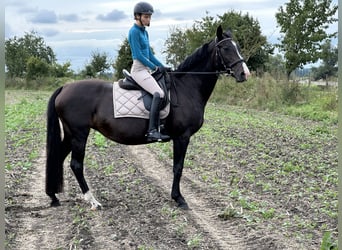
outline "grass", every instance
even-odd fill
[[[228,220],[241,217],[242,212],[240,211],[239,211],[231,205],[231,206],[226,207],[222,212],[218,214],[218,218],[222,219],[223,220]]]
[[[321,250],[336,250],[338,249],[337,244],[333,241],[331,236],[331,232],[325,232],[322,239],[322,243],[320,249]]]
[[[19,167],[27,171],[31,166],[33,161],[38,158],[40,149],[44,142],[45,138],[45,133],[44,129],[45,125],[45,121],[44,114],[46,110],[48,96],[48,92],[18,91],[6,91],[5,104],[5,123],[6,147],[18,152],[18,154],[25,154],[26,156],[21,158],[27,159],[24,161],[16,161],[16,159],[10,159],[6,158],[5,165],[5,169],[12,170]]]
[[[200,244],[202,240],[202,235],[200,234],[196,234],[194,235],[193,235],[191,239],[188,240],[187,245],[188,249],[195,249],[201,246],[200,245]]]

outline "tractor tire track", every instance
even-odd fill
[[[44,167],[45,161],[45,150],[40,152],[40,157],[35,162],[35,167],[30,175],[31,178],[28,181],[28,190],[17,194],[24,197],[22,204],[14,209],[18,217],[16,219],[20,221],[16,240],[15,249],[55,249],[63,246],[62,241],[67,235],[65,228],[59,221],[62,218],[59,216],[67,217],[62,220],[70,220],[70,214],[67,210],[67,207],[50,207],[45,192],[44,183],[44,177],[45,171]]]
[[[223,250],[255,249],[262,250],[275,249],[290,250],[303,249],[303,246],[299,246],[293,241],[285,240],[283,236],[272,233],[266,233],[255,231],[247,231],[242,220],[229,220],[223,221],[218,218],[218,214],[220,213],[210,199],[210,196],[205,194],[205,191],[200,190],[200,185],[196,180],[197,176],[193,176],[189,173],[183,173],[181,184],[181,190],[190,207],[189,214],[200,228],[209,235],[212,240],[217,243],[218,247]],[[145,145],[139,146],[128,146],[133,157],[141,164],[142,170],[147,176],[154,180],[155,184],[163,189],[165,193],[170,193],[173,177],[172,166],[161,162],[156,157]]]
[[[211,209],[201,196],[195,194],[192,190],[191,185],[187,182],[182,182],[182,191],[190,207],[189,214],[203,231],[209,234],[210,237],[216,242],[220,249],[226,250],[231,249],[237,250],[242,249],[247,249],[244,238],[240,235],[235,235],[231,232],[237,232],[236,228],[228,223],[222,224],[217,218],[217,213]],[[159,186],[166,192],[169,193],[173,177],[171,167],[167,169],[164,165],[160,163],[152,153],[144,146],[130,146],[129,148],[132,156],[136,158],[138,162],[141,162],[142,171],[153,180]]]

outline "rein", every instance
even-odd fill
[[[199,75],[203,74],[201,75],[212,74],[217,74],[217,75],[221,74],[225,74],[232,75],[232,71],[230,70],[231,71],[226,72],[228,71],[217,71],[213,72],[215,71],[201,72],[190,72],[192,71],[186,72],[179,72],[175,71],[167,72],[169,74],[194,74]]]

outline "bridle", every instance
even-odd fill
[[[193,71],[187,72],[179,72],[173,71],[167,73],[171,74],[194,74],[198,75],[203,74],[216,74],[217,76],[221,74],[231,75],[235,74],[234,73],[232,69],[236,64],[246,61],[242,58],[241,58],[228,65],[224,59],[220,50],[220,49],[219,45],[224,42],[227,41],[232,40],[232,38],[228,38],[230,37],[226,38],[225,38],[217,42],[217,37],[215,40],[215,44],[216,52],[215,50],[216,64],[216,70],[217,68],[218,70],[220,62],[223,65],[224,69],[225,70],[219,70],[207,72],[191,72]]]
[[[215,45],[216,49],[216,68],[220,67],[219,66],[218,60],[220,60],[220,61],[224,68],[226,70],[222,72],[223,73],[227,73],[225,74],[231,75],[233,74],[233,70],[232,69],[235,65],[239,63],[244,62],[244,60],[242,57],[239,59],[228,65],[227,64],[222,55],[221,52],[219,45],[223,42],[227,41],[231,41],[233,39],[231,38],[225,38],[217,42],[217,38],[215,39],[216,43]],[[221,73],[221,71],[219,72]]]
[[[179,72],[175,71],[167,72],[167,74],[187,74],[202,75],[200,74],[207,75],[214,74],[218,77],[221,74],[226,74],[227,76],[234,75],[234,73],[232,69],[235,65],[241,62],[245,62],[243,58],[242,57],[239,59],[228,65],[227,64],[224,59],[221,53],[219,45],[224,42],[227,41],[232,40],[232,38],[225,38],[217,42],[217,37],[215,40],[215,50],[216,48],[215,55],[216,63],[215,68],[216,66],[216,71],[204,72]],[[174,79],[172,78],[171,84],[173,85],[176,92],[177,92],[177,90]],[[220,62],[223,66],[225,70],[219,70],[219,66]],[[178,106],[177,101],[177,100],[174,102],[170,101],[173,106]],[[178,95],[176,93],[176,100]]]

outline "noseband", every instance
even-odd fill
[[[231,39],[233,38],[225,38],[215,44],[216,50],[216,68],[218,68],[219,64],[219,59],[220,61],[220,62],[223,66],[225,70],[225,73],[229,74],[227,75],[231,75],[234,73],[232,69],[235,65],[239,63],[244,62],[244,59],[242,58],[235,61],[228,65],[227,64],[224,59],[221,53],[219,46],[222,42],[229,41],[233,40]],[[214,41],[217,41],[217,37],[216,40]]]

